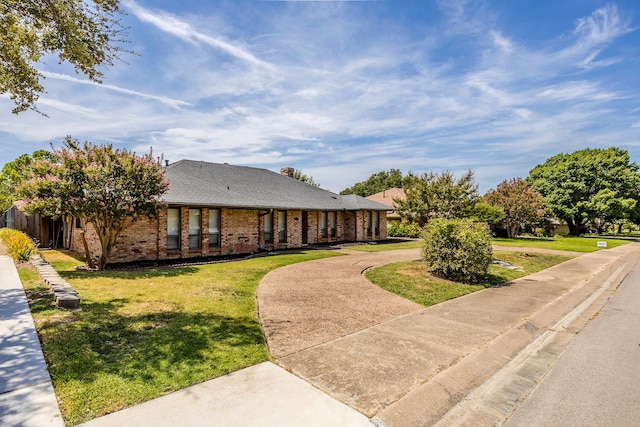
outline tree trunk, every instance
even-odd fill
[[[95,267],[89,249],[84,230],[83,230],[79,232],[83,245],[85,252],[85,256],[87,263],[88,267],[92,269]]]
[[[570,219],[566,221],[569,228],[569,235],[574,236],[579,236],[582,228],[582,224],[580,223],[576,223],[572,220]]]

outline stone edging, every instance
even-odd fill
[[[66,280],[62,279],[53,267],[38,255],[32,255],[29,261],[36,269],[49,288],[53,293],[55,303],[57,307],[73,311],[81,311],[80,303],[81,299],[75,290]]]

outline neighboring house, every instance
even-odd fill
[[[307,184],[293,178],[294,168],[283,168],[280,174],[264,169],[186,160],[182,160],[167,166],[166,175],[170,182],[170,190],[162,197],[168,207],[161,211],[158,218],[151,220],[144,218],[131,223],[123,230],[109,259],[111,263],[138,261],[193,258],[257,252],[263,250],[275,250],[299,248],[309,244],[362,241],[378,241],[386,238],[386,206],[355,195],[342,196]],[[75,223],[71,249],[83,253],[79,224]],[[95,233],[87,232],[89,246],[100,248]]]
[[[387,220],[390,221],[396,220],[397,221],[401,220],[400,216],[395,212],[395,206],[394,199],[405,200],[406,196],[402,188],[391,188],[375,194],[368,196],[367,199],[387,206],[390,208],[387,212]]]

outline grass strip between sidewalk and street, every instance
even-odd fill
[[[268,360],[269,356],[257,314],[256,291],[261,278],[271,270],[290,264],[338,255],[334,252],[321,250],[259,257],[241,261],[128,271],[112,271],[92,272],[75,270],[82,262],[60,251],[46,251],[41,254],[78,292],[82,299],[82,311],[73,313],[55,308],[50,293],[36,271],[23,264],[18,270],[27,294],[63,416],[67,425],[74,425],[203,381]]]
[[[371,269],[366,272],[366,278],[381,288],[427,307],[483,289],[501,284],[507,283],[513,280],[545,269],[573,258],[570,256],[550,254],[503,251],[494,251],[494,258],[503,261],[519,268],[520,269],[510,269],[493,264],[488,275],[478,283],[464,283],[447,280],[431,275],[425,262],[421,260],[389,264]]]

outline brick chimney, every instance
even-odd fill
[[[285,176],[292,178],[294,177],[294,172],[295,172],[294,168],[290,167],[286,167],[281,169],[280,173]]]

